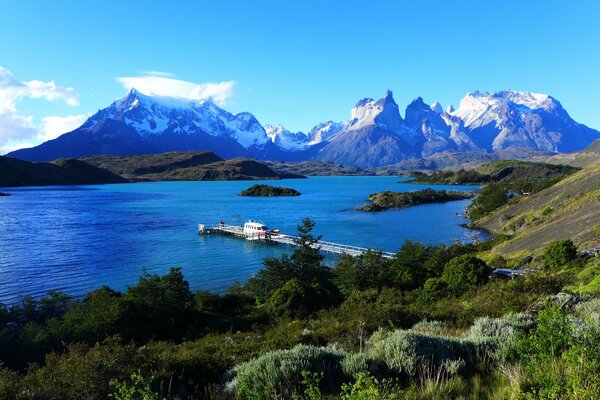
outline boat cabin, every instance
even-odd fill
[[[262,223],[250,221],[249,221],[244,224],[243,232],[245,236],[265,236],[268,231],[268,227]]]

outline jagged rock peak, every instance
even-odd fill
[[[442,105],[438,102],[435,102],[431,104],[430,109],[438,114],[442,114],[443,113],[443,109]]]
[[[372,125],[377,125],[392,130],[400,129],[402,124],[402,118],[399,112],[398,106],[395,102],[391,91],[387,90],[383,98],[376,101],[371,98],[367,98],[360,100],[352,110],[351,115],[351,119],[348,124],[348,128],[352,130],[361,128]]]

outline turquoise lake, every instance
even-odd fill
[[[298,189],[303,195],[296,197],[261,198],[237,196],[240,191],[260,181],[198,182],[167,182],[106,185],[16,188],[1,188],[12,196],[0,197],[0,302],[13,303],[24,295],[41,296],[49,290],[58,290],[78,296],[105,284],[120,291],[135,283],[144,269],[151,273],[166,273],[170,267],[180,267],[194,289],[208,289],[221,292],[236,281],[243,282],[261,268],[264,257],[280,255],[291,250],[283,247],[217,235],[199,236],[196,229],[199,223],[213,224],[223,220],[229,223],[240,219],[260,219],[270,227],[293,234],[296,226],[303,217],[312,217],[317,225],[314,233],[323,235],[324,240],[388,251],[397,251],[406,239],[432,244],[471,240],[473,233],[485,238],[483,233],[472,231],[460,225],[468,222],[461,214],[471,200],[418,206],[376,213],[354,211],[355,207],[364,204],[368,195],[382,190],[405,191],[418,190],[432,185],[398,184],[398,177],[312,177],[308,179],[263,182]],[[438,189],[475,190],[473,186],[434,186]]]

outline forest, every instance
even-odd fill
[[[600,286],[581,284],[599,273],[600,258],[579,255],[571,240],[554,242],[545,249],[537,271],[511,280],[492,275],[492,267],[520,268],[519,262],[497,256],[486,262],[479,256],[503,240],[502,236],[486,243],[431,246],[407,241],[391,260],[374,251],[358,257],[341,257],[334,266],[326,265],[323,257],[313,246],[321,238],[313,236],[314,221],[305,218],[298,227],[299,246],[292,254],[264,260],[264,268],[244,284],[235,284],[223,294],[191,290],[180,269],[174,268],[164,276],[143,273],[138,282],[122,293],[103,286],[79,299],[55,291],[40,299],[25,297],[17,304],[0,307],[0,399],[11,399],[479,399],[600,399],[600,353],[595,350],[600,338]]]

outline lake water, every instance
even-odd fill
[[[166,273],[170,267],[181,267],[192,288],[222,291],[236,281],[244,281],[262,267],[262,259],[268,256],[276,256],[291,250],[275,245],[254,243],[236,238],[217,236],[199,236],[196,229],[199,223],[233,222],[239,216],[244,219],[260,219],[272,228],[278,228],[284,233],[295,233],[295,227],[303,217],[310,216],[317,224],[315,233],[322,234],[324,240],[396,252],[406,239],[435,244],[469,240],[473,232],[460,225],[469,221],[456,214],[462,212],[471,200],[419,206],[376,213],[354,211],[354,207],[364,204],[368,195],[382,190],[405,191],[423,189],[426,185],[398,184],[398,177],[315,177],[306,179],[265,182],[298,189],[303,195],[296,197],[261,198],[237,196],[239,192],[257,182],[164,182],[109,185],[20,188],[1,188],[12,196],[0,197],[0,302],[13,303],[26,294],[39,296],[50,290],[59,290],[79,296],[104,284],[120,291],[135,283],[144,269],[152,273]],[[473,190],[470,186],[437,186],[438,189]]]

